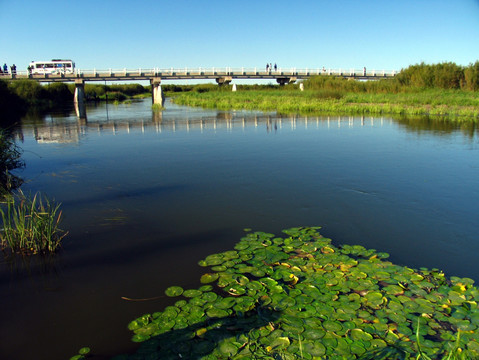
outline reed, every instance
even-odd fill
[[[0,210],[3,228],[0,233],[0,242],[2,249],[9,250],[14,253],[20,253],[24,255],[42,253],[51,253],[56,251],[60,246],[61,240],[68,234],[59,228],[62,216],[61,205],[54,202],[37,192],[32,198],[27,196],[20,190],[18,193],[7,198],[5,204]]]
[[[475,121],[479,121],[479,98],[476,92],[459,90],[424,89],[420,90],[411,89],[407,92],[392,93],[346,92],[341,89],[325,88],[304,91],[292,90],[253,90],[241,92],[210,91],[201,93],[197,92],[183,93],[174,97],[173,101],[178,104],[225,110],[249,110],[276,111],[283,114],[297,113],[306,115],[318,113],[353,114],[371,114],[380,115],[384,114],[409,115],[437,115],[461,118]]]

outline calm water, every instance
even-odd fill
[[[149,100],[128,105],[91,107],[87,109],[88,121],[78,121],[72,112],[25,118],[17,131],[18,143],[23,148],[26,167],[20,174],[26,181],[24,191],[41,191],[61,202],[64,215],[63,228],[69,230],[62,252],[49,261],[2,262],[0,267],[1,315],[0,330],[0,359],[67,359],[84,345],[105,357],[134,349],[127,323],[144,313],[161,310],[170,300],[162,296],[166,286],[177,285],[190,288],[199,286],[199,277],[204,271],[196,263],[208,254],[231,249],[247,228],[279,234],[283,228],[305,225],[321,225],[323,235],[333,238],[335,244],[358,244],[390,253],[392,261],[412,267],[440,268],[450,275],[479,279],[479,221],[479,133],[474,127],[458,127],[444,122],[432,123],[425,120],[394,120],[390,118],[350,117],[281,117],[271,114],[201,110],[167,104],[164,113],[152,114]],[[157,298],[149,301],[127,301],[121,297],[136,299]]]

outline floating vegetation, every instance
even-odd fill
[[[0,246],[3,250],[7,249],[14,253],[19,253],[23,255],[55,252],[60,246],[61,240],[68,234],[59,228],[62,215],[60,208],[61,204],[57,204],[37,192],[32,198],[27,196],[20,190],[17,194],[7,197],[5,207],[0,209],[2,221],[2,229],[0,232]]]
[[[321,236],[316,227],[284,229],[285,238],[262,232],[249,233],[230,251],[210,255],[198,263],[209,270],[201,277],[202,286],[197,289],[184,289],[178,286],[169,287],[165,292],[168,297],[179,297],[175,304],[159,312],[144,315],[128,324],[128,328],[134,332],[133,341],[142,343],[136,354],[117,357],[128,359],[329,359],[473,359],[479,357],[479,310],[477,305],[479,291],[468,278],[446,277],[438,269],[415,270],[387,262],[388,254],[358,246],[332,246],[331,240]]]

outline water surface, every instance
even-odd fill
[[[64,215],[63,228],[69,231],[62,250],[53,260],[9,263],[3,261],[0,268],[0,290],[2,294],[0,333],[0,358],[15,360],[29,358],[68,359],[83,345],[106,357],[134,349],[127,323],[141,314],[160,310],[171,301],[162,294],[169,285],[197,288],[203,270],[196,263],[208,254],[231,249],[247,228],[279,234],[282,229],[295,226],[323,226],[322,234],[332,238],[335,244],[358,244],[390,253],[392,261],[411,267],[440,268],[448,275],[479,279],[479,247],[477,214],[479,210],[479,150],[478,133],[474,126],[460,126],[441,121],[368,117],[297,117],[249,112],[230,112],[194,109],[167,104],[166,111],[152,114],[150,101],[129,104],[88,107],[86,120],[78,120],[73,112],[25,117],[16,133],[27,166],[19,175],[25,179],[24,191],[40,191],[61,202]],[[127,301],[121,297],[133,299],[156,298],[148,301]]]

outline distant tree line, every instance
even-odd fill
[[[0,120],[16,115],[21,115],[27,111],[29,107],[35,106],[47,110],[65,104],[72,103],[75,88],[75,84],[55,83],[44,85],[32,80],[26,80],[4,81],[0,80]],[[89,84],[85,84],[85,96],[87,100],[97,101],[107,99],[120,101],[129,97],[150,92],[150,87],[146,87],[138,84],[105,85]]]
[[[463,89],[475,91],[479,90],[479,60],[468,66],[461,66],[451,62],[446,62],[433,65],[429,65],[424,63],[410,66],[399,73],[396,80],[402,85],[423,88]]]
[[[432,65],[423,63],[412,65],[405,69],[402,69],[394,78],[375,81],[350,81],[346,79],[329,76],[316,76],[304,82],[305,88],[309,89],[350,92],[366,92],[375,93],[388,92],[392,93],[403,92],[413,89],[423,89],[432,88],[464,90],[475,91],[479,90],[479,60],[474,63],[467,66],[461,66],[451,62],[446,62]]]

